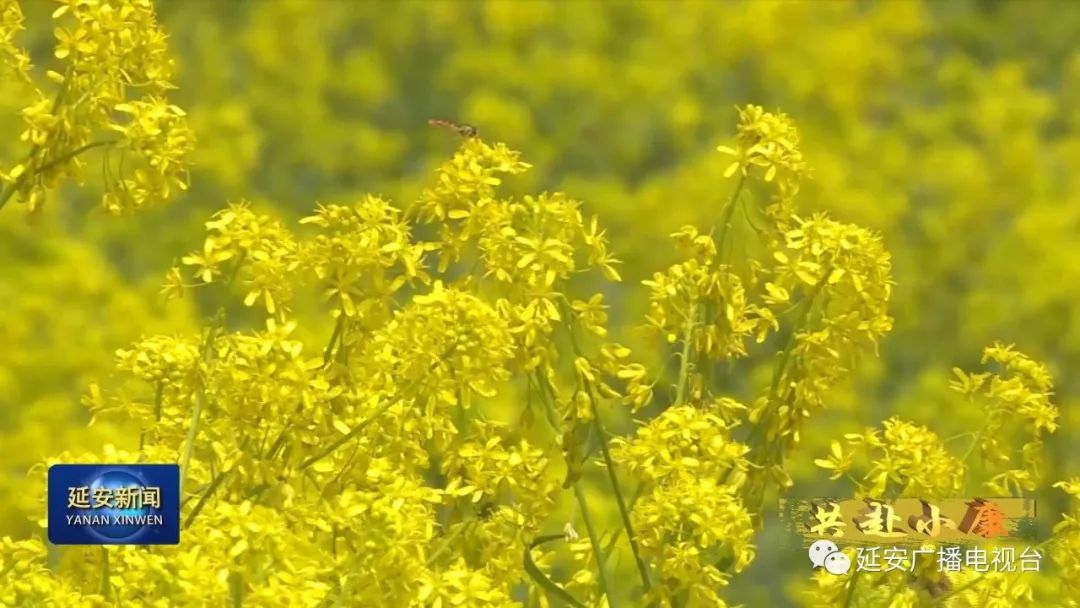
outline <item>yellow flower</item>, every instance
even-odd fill
[[[204,243],[204,248],[202,253],[194,253],[183,257],[181,260],[185,265],[196,266],[195,277],[206,283],[211,282],[216,275],[220,273],[217,266],[222,262],[234,257],[234,252],[227,250],[215,250],[214,243],[209,240]]]
[[[764,168],[763,178],[765,182],[771,182],[781,173],[785,183],[797,183],[807,172],[799,146],[799,135],[792,121],[784,113],[768,113],[760,106],[748,105],[739,109],[739,120],[737,142],[735,148],[724,145],[718,146],[717,151],[736,157],[726,168],[723,174],[726,179],[739,171],[744,176],[748,175],[751,167]]]
[[[833,440],[830,445],[830,453],[828,459],[815,459],[814,464],[822,468],[833,470],[829,478],[835,480],[840,478],[851,468],[852,464],[851,454],[844,452],[841,445],[838,441]]]

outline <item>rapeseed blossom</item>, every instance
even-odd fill
[[[146,334],[115,353],[115,377],[102,374],[83,397],[93,425],[137,430],[138,444],[56,454],[45,462],[179,462],[183,470],[183,545],[172,548],[70,548],[54,559],[41,541],[0,538],[0,603],[16,605],[342,605],[435,606],[588,605],[725,606],[729,588],[765,549],[754,544],[768,513],[767,493],[791,489],[809,426],[820,418],[893,329],[894,263],[881,234],[804,206],[801,192],[811,174],[794,118],[752,104],[739,109],[734,141],[709,182],[728,189],[713,221],[673,232],[675,263],[657,262],[643,285],[619,285],[625,271],[603,212],[559,189],[525,193],[506,187],[527,182],[534,167],[506,144],[467,137],[418,196],[401,205],[384,195],[336,196],[293,225],[267,204],[240,200],[215,213],[164,278],[166,296],[214,303],[201,330]],[[111,212],[131,211],[171,197],[187,186],[192,139],[184,110],[166,100],[173,78],[164,34],[148,1],[71,0],[57,10],[55,98],[40,91],[24,113],[26,156],[6,172],[2,194],[37,210],[65,177],[76,176],[91,148],[103,153],[104,207]],[[862,495],[942,495],[966,486],[1021,495],[1043,485],[1042,442],[1059,424],[1048,367],[1000,343],[984,351],[998,371],[957,374],[956,389],[983,409],[985,424],[960,456],[926,424],[899,417],[831,441],[829,456],[815,461]],[[915,606],[948,598],[959,605],[1033,603],[1032,584],[1018,576],[944,576],[921,562],[906,573],[856,585],[814,574],[817,604]],[[637,290],[649,306],[640,323],[660,338],[653,352],[620,336],[618,299]],[[0,3],[0,59],[17,74],[29,71],[28,56],[13,43],[22,21],[17,4]],[[1065,572],[1076,570],[1071,514],[1053,553]],[[569,82],[587,83],[596,67],[582,60],[559,72]],[[350,60],[369,75],[370,97],[379,98],[377,68],[361,55]],[[491,23],[515,31],[513,18],[487,6]],[[684,124],[703,112],[684,99],[676,108]],[[762,374],[736,367],[769,360]],[[267,19],[302,8],[267,9]],[[895,36],[912,35],[900,19]],[[1076,598],[1067,584],[1058,598]]]
[[[68,177],[84,181],[85,153],[95,149],[104,149],[100,171],[104,181],[103,207],[111,213],[128,212],[170,197],[188,186],[188,156],[193,146],[193,136],[187,125],[183,109],[164,100],[164,94],[172,88],[173,62],[150,0],[73,0],[63,2],[51,15],[56,22],[54,58],[60,63],[46,73],[53,91],[33,87],[35,100],[21,111],[26,127],[19,138],[28,149],[20,161],[0,172],[0,207],[15,197],[35,212],[44,202],[46,195]],[[20,23],[17,3],[7,0],[0,9],[4,21],[0,29],[0,45],[6,64],[19,74],[28,71],[28,56],[10,42]]]
[[[23,29],[23,16],[19,4],[16,0],[5,0],[0,6],[0,66],[17,76],[26,78],[30,65],[29,55],[15,43],[16,34]]]

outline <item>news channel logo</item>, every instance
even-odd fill
[[[48,536],[51,543],[58,545],[86,545],[109,544],[138,545],[179,545],[179,466],[174,464],[55,464],[48,470]]]

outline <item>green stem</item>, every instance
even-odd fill
[[[620,488],[614,462],[611,456],[605,432],[599,417],[599,413],[594,402],[592,406],[595,426],[597,432],[606,470],[615,498],[637,568],[646,592],[652,591],[648,567],[640,554],[637,538],[630,517],[630,512]]]
[[[624,529],[620,528],[613,533],[604,551],[605,555],[610,555],[614,547],[623,533]],[[627,503],[627,512],[632,511],[637,499],[641,496],[637,495],[633,495]]]
[[[773,410],[773,405],[779,397],[780,385],[792,358],[797,335],[807,324],[817,298],[823,289],[829,271],[827,270],[804,301],[803,309],[795,322],[782,352],[782,358],[773,374],[767,400],[765,405],[766,411],[762,412],[761,418],[755,426],[748,441],[755,450]]]
[[[339,314],[333,331],[323,352],[323,367],[328,366],[335,352],[340,352],[340,343],[344,339],[345,313],[339,309]],[[268,450],[263,454],[263,458],[272,459],[282,447],[286,441],[287,433],[292,423],[287,423],[283,425],[274,441]],[[298,408],[302,407],[302,401]],[[337,345],[337,351],[334,350]]]
[[[57,91],[50,109],[50,114],[56,115],[60,104],[67,94],[69,86],[72,69],[69,65],[65,73],[65,77],[63,82]],[[30,174],[36,172],[26,168],[23,174],[2,191],[0,191],[0,208],[1,210],[24,180],[28,178]],[[29,164],[37,152],[41,148],[40,144],[34,144],[25,158],[25,163]]]
[[[319,453],[302,462],[300,466],[300,470],[304,470],[320,460],[331,454],[343,445],[358,435],[368,426],[389,409],[405,398],[405,390],[398,391],[389,399],[366,419],[348,433],[344,435],[330,444]]]
[[[202,349],[201,355],[203,363],[208,363],[212,357],[214,340],[219,329],[224,332],[227,325],[226,321],[228,297],[232,287],[247,256],[246,250],[237,259],[224,285],[221,296],[222,303],[210,325]],[[189,468],[195,441],[198,434],[201,421],[201,413],[206,400],[204,381],[201,375],[197,378],[196,399],[193,410],[180,470],[180,494],[183,498],[183,488]]]
[[[544,419],[555,436],[559,435],[558,421],[557,416],[551,407],[548,407],[545,400]],[[528,379],[530,389],[535,388],[536,393],[544,397],[543,393],[544,389],[542,385],[543,380],[540,378],[539,373],[534,371],[529,374]]]
[[[580,482],[574,482],[573,488],[590,541],[594,551],[594,555],[598,570],[601,589],[608,601],[608,605],[614,608],[616,603],[611,592],[612,587],[609,581],[604,559],[601,553],[602,545],[589,512],[585,495]]]
[[[972,455],[981,441],[986,430],[985,425],[976,433],[971,443],[962,458],[960,463],[965,464]]]
[[[987,430],[987,425],[983,425],[976,433],[975,432],[971,442],[960,461],[963,469],[962,482],[966,488],[966,486],[968,477],[970,472],[970,468],[967,463],[981,442]]]
[[[768,431],[778,413],[781,394],[781,381],[787,374],[788,367],[792,359],[797,334],[807,325],[815,303],[824,286],[829,270],[827,269],[805,300],[804,307],[798,319],[794,324],[783,351],[782,357],[773,375],[768,395],[759,418],[748,436],[746,443],[750,449],[750,461],[767,473],[772,466],[782,463],[785,453],[784,437],[776,437],[777,441],[769,443],[767,439]],[[767,476],[762,482],[748,485],[744,497],[744,504],[753,511],[761,507],[768,480]]]
[[[739,179],[734,190],[725,205],[721,222],[720,232],[717,245],[717,252],[722,258],[724,255],[724,246],[726,238],[730,229],[738,197],[745,186],[746,178],[745,174],[740,173]]]
[[[224,285],[222,293],[222,308],[224,309],[227,304],[230,291],[239,273],[241,266],[245,262],[247,255],[247,251],[243,251],[237,258],[235,263]]]
[[[111,587],[109,577],[110,579],[110,574],[109,555],[106,546],[102,546],[102,563],[99,588],[99,591],[102,596],[108,597]]]
[[[849,608],[852,604],[859,576],[862,570],[857,567],[851,578],[842,608]]]
[[[693,333],[695,328],[696,306],[696,301],[691,301],[687,315],[683,348],[681,353],[680,368],[676,391],[675,401],[674,405],[680,405],[685,402],[687,385],[689,376],[691,348],[693,341]]]
[[[180,495],[183,500],[183,489],[189,469],[195,441],[197,437],[201,420],[201,414],[206,398],[204,382],[201,368],[196,380],[196,396],[195,403],[193,408],[180,469]],[[213,344],[217,332],[218,320],[222,319],[224,312],[222,308],[208,330],[202,347],[201,360],[204,364],[209,362],[213,349]]]
[[[539,569],[532,557],[531,551],[538,546],[552,542],[565,539],[564,534],[553,534],[536,538],[525,549],[523,562],[526,573],[550,595],[563,601],[575,608],[585,608],[585,606],[565,590],[550,579]]]
[[[353,578],[350,576],[346,576],[344,582],[340,584],[340,588],[338,590],[338,596],[336,604],[338,606],[345,606],[345,598],[350,597]],[[328,593],[326,602],[328,602],[330,597]]]
[[[85,152],[93,149],[118,143],[117,140],[101,140],[89,143],[69,151],[48,161],[34,171],[39,172],[47,170],[59,164],[66,162]]]
[[[765,234],[767,227],[757,225],[751,216],[748,205],[743,202],[741,206],[743,213],[748,225],[759,235]]]
[[[201,412],[205,398],[205,394],[201,379],[199,379],[195,404],[192,411],[191,424],[190,422],[180,469],[180,496],[183,497],[183,488],[190,465],[195,440],[197,436],[200,424]]]
[[[340,311],[332,333],[327,345],[323,353],[323,363],[324,367],[329,365],[335,347],[341,339],[344,327],[346,315],[343,311]]]
[[[286,434],[290,427],[288,423],[282,426],[275,440],[271,445],[269,449],[267,449],[263,455],[263,459],[271,459],[275,457],[278,451],[284,443],[286,438]]]
[[[117,140],[102,140],[83,145],[59,156],[43,164],[39,167],[32,170],[28,169],[0,192],[0,209],[2,209],[22,184],[32,176],[40,173],[69,160],[89,150],[99,147],[115,144]]]
[[[804,329],[808,322],[819,294],[823,291],[830,270],[827,267],[825,272],[806,299],[805,305],[793,326],[784,349],[784,356],[774,375],[770,389],[770,402],[778,397],[779,384],[790,363],[798,333]]]
[[[239,608],[243,605],[244,591],[244,580],[243,575],[239,572],[234,571],[229,575],[231,608]]]
[[[581,487],[580,481],[575,481],[572,485],[583,519],[585,523],[596,560],[602,593],[608,598],[608,605],[613,608],[615,604],[610,589],[602,545],[589,514],[584,493]],[[540,396],[553,421],[558,419],[553,402],[553,395],[549,393],[551,389],[547,382],[542,382],[537,372],[537,384],[540,384]],[[567,462],[568,468],[573,466],[568,457]]]
[[[425,563],[425,567],[431,567],[439,557],[449,549],[453,541],[463,534],[468,529],[472,527],[478,520],[473,519],[458,527],[443,539],[439,546],[428,558]]]
[[[184,522],[183,526],[185,529],[190,527],[213,494],[214,494],[231,470],[229,471],[223,471],[214,478],[207,489],[201,496],[193,509]]]
[[[607,473],[619,510],[623,525],[626,531],[633,556],[646,593],[651,590],[651,585],[648,568],[641,556],[635,534],[630,517],[630,513],[620,487],[614,462],[611,456],[606,434],[595,399],[597,395],[593,394],[590,403],[593,419],[594,428],[597,434]],[[570,307],[564,305],[567,327],[576,356],[582,356],[582,352],[575,336]]]
[[[163,380],[159,379],[155,386],[154,408],[155,422],[160,422],[163,393]],[[141,453],[145,444],[145,431],[140,432],[139,449]]]

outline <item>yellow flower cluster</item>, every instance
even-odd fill
[[[194,276],[203,284],[213,283],[223,272],[222,265],[231,260],[229,273],[226,279],[227,290],[242,272],[247,295],[244,299],[245,306],[253,306],[261,299],[267,312],[272,315],[287,315],[293,285],[287,278],[300,264],[295,238],[279,222],[265,215],[258,215],[245,203],[237,203],[216,214],[206,225],[208,233],[201,252],[195,252],[183,258],[181,263],[194,267]],[[170,295],[179,295],[182,285],[179,272],[173,271],[166,284],[166,292]]]
[[[21,78],[26,78],[30,67],[30,59],[27,53],[15,44],[14,38],[23,28],[23,16],[17,0],[3,0],[0,4],[0,66]]]
[[[653,564],[659,574],[659,580],[651,593],[645,595],[644,602],[659,602],[663,605],[682,604],[693,606],[728,606],[719,595],[729,576],[717,564],[731,561],[736,572],[740,571],[755,557],[751,541],[754,534],[754,526],[735,489],[711,478],[682,477],[670,483],[659,486],[650,494],[641,498],[634,508],[634,526],[640,532],[641,554]]]
[[[469,395],[493,396],[496,386],[509,377],[508,366],[515,353],[511,330],[507,321],[496,309],[474,295],[436,282],[431,292],[414,296],[412,303],[401,310],[373,336],[370,343],[358,345],[360,361],[371,361],[371,374],[393,385],[410,385],[410,390],[419,389],[428,405],[428,413],[432,414],[437,405],[469,407]]]
[[[1,213],[0,459],[15,472],[51,453],[67,461],[178,461],[185,466],[183,545],[139,550],[49,547],[35,540],[0,540],[0,605],[603,606],[777,605],[801,583],[817,586],[811,606],[1071,606],[1079,603],[1080,542],[1067,514],[1040,574],[939,573],[930,565],[873,577],[806,576],[804,553],[767,551],[770,494],[793,486],[799,494],[1012,494],[1037,499],[1042,515],[1062,504],[1047,482],[1073,474],[1075,381],[1063,372],[1052,386],[1047,370],[1073,368],[1080,343],[1077,218],[1080,61],[1073,42],[1078,15],[1052,4],[818,3],[425,3],[201,2],[155,13],[145,0],[25,2],[0,4],[0,203],[22,201],[36,212],[33,228]],[[41,475],[0,477],[0,536],[37,534]],[[94,204],[123,213],[180,195],[185,204],[115,222],[83,222],[79,209]],[[425,124],[433,113],[481,127],[442,165],[455,136]],[[167,276],[166,292],[185,299],[159,305],[150,284],[177,254],[195,248]],[[980,370],[976,349],[1002,337],[1047,364],[994,345]],[[257,196],[214,215],[204,240],[197,231],[213,204]],[[734,120],[736,132],[715,155],[713,141]],[[313,195],[326,202],[295,226]],[[741,571],[756,547],[767,563]],[[528,151],[533,169],[497,138]],[[219,311],[197,331],[197,311]],[[944,368],[961,366],[950,392]],[[730,109],[750,94],[765,103]],[[184,197],[189,168],[197,192]]]
[[[167,294],[217,287],[221,309],[200,336],[152,336],[117,352],[117,365],[132,381],[105,387],[93,385],[85,399],[95,421],[131,421],[141,432],[138,453],[114,451],[102,456],[118,462],[178,460],[181,464],[185,547],[174,553],[114,550],[69,557],[86,585],[97,569],[100,595],[122,603],[147,599],[154,581],[168,577],[171,593],[189,603],[251,602],[277,606],[286,596],[305,606],[332,598],[348,603],[411,605],[509,605],[514,586],[547,582],[555,549],[535,545],[554,515],[559,495],[572,486],[590,537],[586,552],[569,538],[564,550],[588,562],[605,560],[582,478],[598,440],[613,491],[619,495],[625,526],[647,526],[687,506],[686,491],[696,488],[704,519],[681,555],[660,555],[677,529],[628,539],[647,587],[651,554],[665,581],[656,592],[715,598],[710,585],[728,576],[712,565],[708,579],[692,578],[687,561],[699,548],[712,558],[735,555],[740,569],[751,559],[749,515],[739,505],[737,486],[714,481],[681,489],[662,483],[632,511],[622,502],[615,460],[609,452],[601,411],[617,403],[642,408],[652,397],[645,368],[631,360],[629,348],[605,340],[607,317],[600,293],[576,300],[564,295],[574,273],[591,268],[617,279],[597,220],[586,221],[578,203],[559,193],[516,199],[497,198],[493,189],[487,204],[477,207],[489,220],[431,242],[414,242],[406,219],[385,200],[368,196],[351,206],[324,205],[303,222],[319,229],[311,238],[296,238],[281,223],[241,202],[211,218],[202,250],[182,258],[194,282],[176,267],[166,277]],[[315,277],[324,289],[334,327],[327,344],[313,353],[295,334],[299,323],[292,310],[297,272]],[[495,399],[516,373],[527,379],[530,406],[542,412],[515,429],[493,420],[473,402]],[[265,330],[232,330],[228,311],[233,284],[241,284],[242,303],[266,311]],[[446,260],[477,263],[464,277],[450,267],[432,284],[424,267],[426,251],[448,251],[456,244],[470,244]],[[459,155],[484,163],[486,144],[469,139]],[[613,589],[601,564],[601,588],[581,592],[589,598],[610,597]],[[93,461],[95,454],[64,455],[63,461]],[[543,565],[543,570],[523,568],[524,554]],[[386,578],[390,571],[416,573],[415,578]],[[712,416],[696,425],[709,437]],[[577,590],[583,579],[575,575],[566,587]],[[539,448],[563,440],[557,453]],[[561,339],[569,340],[571,355],[562,353]],[[714,457],[739,458],[728,450]]]
[[[449,529],[447,538],[454,540],[443,554],[430,557],[453,568],[454,556],[465,556],[469,563],[481,565],[479,571],[506,588],[528,583],[521,559],[533,539],[539,535],[560,488],[557,478],[549,473],[550,460],[544,450],[515,435],[512,430],[493,422],[470,421],[472,428],[457,450],[448,452],[442,466],[442,473],[449,481],[445,489],[445,504],[461,521]]]
[[[742,486],[749,465],[745,457],[748,450],[746,446],[733,440],[729,432],[734,423],[728,416],[723,407],[740,406],[734,403],[703,408],[686,405],[675,405],[639,428],[632,439],[615,441],[614,453],[619,462],[648,485],[662,485],[679,477],[716,479],[724,476],[735,489]]]
[[[749,464],[745,457],[748,448],[732,439],[729,432],[733,422],[724,420],[724,408],[700,408],[689,405],[675,405],[641,427],[633,439],[617,441],[614,447],[614,459],[638,478],[642,488],[632,514],[635,529],[641,530],[642,554],[654,562],[661,581],[648,600],[675,603],[679,598],[696,606],[725,605],[718,593],[731,576],[716,565],[724,559],[738,573],[754,558],[752,543],[753,525],[738,493],[744,483]]]
[[[1075,477],[1068,480],[1055,483],[1054,487],[1060,489],[1068,494],[1073,502],[1071,512],[1065,514],[1053,528],[1054,542],[1052,553],[1055,562],[1061,570],[1060,585],[1063,598],[1070,607],[1080,605],[1080,478]]]
[[[488,145],[478,138],[469,138],[451,160],[440,167],[435,186],[425,190],[411,210],[424,222],[440,221],[440,239],[444,244],[440,251],[440,270],[445,270],[451,262],[458,260],[464,253],[460,250],[470,241],[487,232],[489,210],[503,217],[507,216],[505,208],[496,202],[496,187],[502,183],[501,175],[514,175],[526,171],[530,165],[519,160],[519,154],[502,144]]]
[[[1033,491],[1041,481],[1041,469],[1040,464],[1044,433],[1053,433],[1057,428],[1057,409],[1052,402],[1053,386],[1049,372],[1044,365],[1017,351],[1010,345],[997,343],[983,350],[983,363],[994,362],[1001,371],[969,373],[954,367],[955,379],[951,386],[966,397],[982,404],[984,424],[977,432],[971,448],[979,450],[988,473],[994,474],[985,484],[989,491],[1005,494],[1018,494],[1022,491]]]
[[[740,109],[736,143],[734,148],[724,145],[717,147],[718,151],[735,157],[723,173],[726,178],[739,174],[739,191],[753,168],[761,169],[764,182],[775,185],[775,192],[769,204],[764,207],[764,214],[781,230],[789,225],[790,215],[794,208],[793,200],[799,189],[801,181],[810,174],[810,169],[804,160],[800,146],[800,136],[794,123],[786,114],[767,112],[761,106],[748,105]]]
[[[81,593],[78,587],[70,584],[66,579],[53,576],[46,565],[47,549],[39,539],[13,540],[9,537],[0,537],[0,602],[7,606],[25,606],[29,608],[44,608],[48,606],[69,606],[82,605],[95,607],[107,605],[101,596]]]
[[[926,498],[954,496],[966,488],[973,468],[968,461],[978,448],[983,453],[985,481],[982,485],[990,493],[1028,497],[1041,483],[1038,459],[1042,450],[1042,433],[1056,430],[1057,408],[1052,404],[1053,384],[1047,367],[1011,347],[998,343],[984,349],[983,363],[994,361],[1001,371],[971,373],[955,368],[951,388],[969,399],[983,403],[983,427],[957,437],[973,437],[961,458],[952,455],[938,435],[926,427],[894,417],[885,421],[881,428],[845,435],[846,447],[834,439],[828,457],[815,459],[816,466],[832,471],[832,480],[847,476],[852,482],[857,495],[868,497],[911,497]],[[935,567],[915,568],[910,578],[887,572],[877,576],[872,589],[858,594],[860,605],[920,606],[922,602],[939,603],[948,598],[947,605],[970,606],[999,606],[1034,605],[1034,590],[1029,575],[1013,571],[979,572],[968,570],[944,574]],[[1068,514],[1054,527],[1052,535],[1034,548],[1038,552],[1046,543],[1057,566],[1066,574],[1080,567],[1076,515]],[[841,605],[852,591],[829,577],[818,577],[811,599],[829,605]],[[1073,605],[1080,594],[1068,574],[1061,579],[1060,605]],[[1053,484],[1074,496],[1080,493],[1080,484],[1075,480]],[[859,479],[849,475],[859,461],[866,472]],[[933,552],[940,546],[928,545]]]
[[[801,429],[812,412],[824,407],[827,393],[850,374],[860,354],[872,347],[875,353],[879,338],[892,329],[892,320],[887,311],[892,285],[890,257],[882,246],[880,237],[865,229],[835,221],[818,214],[806,220],[792,215],[781,244],[773,250],[773,258],[777,264],[765,286],[765,299],[781,317],[785,310],[796,315],[785,345],[774,368],[768,391],[755,401],[748,419],[759,424],[750,446],[755,450],[754,460],[766,468],[782,487],[790,485],[790,478],[778,467],[785,457],[801,441]],[[750,486],[758,501],[762,492],[761,483]]]
[[[46,74],[56,91],[51,94],[35,86],[35,100],[22,111],[25,127],[20,139],[31,148],[20,161],[1,173],[0,207],[15,196],[35,212],[44,202],[47,192],[57,187],[69,174],[81,182],[85,163],[82,156],[92,149],[103,149],[101,174],[104,180],[103,207],[112,214],[130,211],[170,197],[188,186],[188,156],[193,147],[193,138],[182,109],[165,101],[163,95],[175,86],[171,83],[172,61],[150,0],[63,0],[52,16],[57,22],[54,57],[61,63]],[[11,47],[10,33],[18,24],[17,7],[6,1],[0,11],[4,16],[2,44],[18,70],[26,71],[26,55]]]
[[[865,474],[855,483],[858,495],[876,498],[894,496],[929,498],[950,496],[962,487],[963,463],[948,452],[937,435],[925,427],[893,417],[883,422],[882,429],[867,429],[863,434],[846,434],[847,450],[837,441],[832,442],[829,458],[815,460],[816,465],[833,471],[831,478],[838,479],[851,469],[856,456],[864,456],[869,465]]]
[[[385,321],[391,297],[408,282],[428,280],[423,265],[426,246],[411,243],[409,227],[403,220],[400,212],[386,201],[378,197],[368,196],[353,206],[321,205],[315,215],[302,219],[300,224],[312,224],[324,231],[302,249],[301,256],[304,266],[311,269],[326,286],[325,297],[336,309],[363,325],[374,327]],[[358,309],[357,303],[375,305],[375,309]]]
[[[818,214],[797,215],[793,198],[808,171],[794,124],[785,114],[741,107],[732,163],[722,175],[739,178],[712,233],[688,225],[672,235],[683,259],[646,280],[649,325],[680,351],[673,399],[655,399],[653,378],[667,374],[637,361],[629,347],[609,339],[608,292],[621,277],[600,221],[564,192],[510,195],[502,182],[531,168],[514,149],[469,136],[414,203],[401,211],[383,196],[363,195],[350,205],[320,204],[296,231],[246,202],[231,205],[208,220],[202,247],[168,272],[164,292],[175,297],[196,289],[219,308],[200,334],[151,335],[115,353],[120,379],[92,385],[84,399],[95,422],[138,428],[138,449],[57,455],[50,462],[180,462],[183,544],[173,548],[84,548],[65,551],[53,573],[39,542],[0,540],[0,600],[17,605],[76,605],[443,606],[585,605],[727,606],[721,591],[754,560],[767,489],[792,486],[787,464],[807,421],[891,328],[892,262],[877,233]],[[6,175],[6,196],[18,195],[34,208],[90,147],[107,149],[105,207],[116,212],[140,207],[186,185],[186,157],[192,142],[182,110],[164,100],[172,65],[149,1],[71,0],[53,14],[61,23],[55,55],[67,68],[49,75],[60,91],[25,111],[30,155]],[[961,487],[963,465],[928,428],[893,417],[816,462],[839,477],[850,470],[857,451],[870,462],[857,488],[865,494],[942,494]],[[1004,369],[999,375],[957,373],[964,393],[986,399],[989,422],[976,441],[994,463],[1008,415],[1024,420],[1033,439],[1020,448],[1025,466],[996,475],[989,487],[1018,492],[1032,489],[1041,432],[1056,428],[1047,369],[1007,347],[994,346],[985,355]],[[713,364],[751,358],[750,337],[776,361],[765,382],[748,381],[752,407],[730,394],[733,384],[714,377]],[[899,581],[859,597],[917,606],[917,593]],[[1005,578],[988,582],[1001,597],[1029,598],[1025,584]],[[320,324],[303,313],[312,283],[327,308]],[[739,210],[762,240],[737,251]],[[18,14],[4,5],[4,46],[18,26]],[[591,271],[606,281],[582,294],[580,276]],[[838,590],[822,581],[821,593],[838,602]],[[122,170],[129,155],[142,166]],[[937,581],[920,569],[917,581]],[[123,139],[97,139],[106,130]]]
[[[763,342],[770,332],[778,328],[778,322],[771,309],[748,302],[748,295],[742,279],[722,262],[716,244],[711,236],[700,234],[696,228],[688,226],[673,236],[680,250],[688,257],[687,261],[676,264],[663,273],[656,273],[652,279],[643,282],[650,290],[649,323],[666,337],[668,343],[675,343],[681,336],[693,354],[719,361],[747,356],[746,339],[754,335],[758,343]]]
[[[419,606],[438,608],[446,606],[473,605],[495,608],[516,606],[507,593],[499,588],[501,584],[479,572],[472,571],[463,564],[457,564],[435,576],[425,576],[419,595]]]
[[[797,178],[805,173],[806,168],[799,145],[799,136],[796,128],[788,116],[782,113],[771,113],[756,105],[748,105],[739,109],[739,118],[736,147],[719,146],[718,150],[735,157],[724,173],[724,177],[730,177],[738,171],[746,176],[753,167],[764,169],[763,178],[765,182],[771,182],[782,172],[781,182],[797,183]]]

